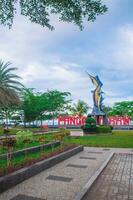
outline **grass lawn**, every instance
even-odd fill
[[[40,145],[41,145],[38,140],[40,137],[43,138],[45,138],[45,144],[52,141],[52,137],[53,133],[48,133],[50,134],[37,135],[37,134],[33,136],[33,141],[29,143],[26,145],[23,143],[16,144],[13,150],[14,151],[15,151],[26,148],[30,147],[34,147]],[[7,151],[7,149],[2,147],[1,145],[0,148],[0,155],[6,153]]]
[[[12,159],[12,165],[15,166],[19,164],[23,163],[27,160],[39,158],[41,153],[40,151],[38,152],[28,153],[27,156],[23,155],[14,157]],[[1,159],[0,162],[0,169],[4,169],[6,167],[6,163],[7,163],[6,159]],[[51,148],[45,148],[45,150],[43,150],[43,153],[47,153],[46,154],[50,152],[51,152]],[[54,148],[55,150],[59,148],[60,147],[56,147]]]
[[[108,147],[125,148],[133,148],[133,131],[113,131],[113,133],[111,134],[100,134],[88,136],[72,137],[66,141],[66,142],[74,144],[78,144],[91,147]]]

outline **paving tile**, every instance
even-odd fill
[[[104,152],[98,152],[92,151],[88,151],[88,153],[101,154]]]
[[[96,158],[94,157],[85,157],[81,156],[80,159],[85,159],[96,160]]]
[[[133,188],[133,178],[132,173],[133,167],[132,162],[133,164],[133,154],[128,154],[123,153],[119,154],[115,154],[109,163],[100,175],[99,177],[91,188],[82,200],[96,200],[98,197],[98,200],[114,200],[112,199],[119,200],[133,200],[133,197],[130,192]]]
[[[80,168],[87,168],[87,165],[80,165],[72,164],[68,164],[67,167]]]
[[[59,181],[68,182],[72,181],[73,178],[61,176],[49,175],[46,179],[55,181]]]
[[[14,197],[11,199],[9,200],[45,200],[43,199],[42,199],[35,197],[25,195],[19,194],[18,195]]]

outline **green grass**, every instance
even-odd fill
[[[51,147],[48,147],[43,150],[44,151],[39,152],[35,152],[27,154],[26,156],[24,155],[13,157],[11,161],[11,164],[13,167],[24,164],[25,162],[31,160],[41,158],[39,157],[43,154],[44,155],[46,155],[52,152],[52,151]],[[0,162],[0,171],[4,171],[6,174],[7,163],[6,159],[1,159]],[[54,151],[60,149],[60,145],[58,145],[54,147]]]
[[[40,137],[43,138],[41,137],[45,138],[45,143],[51,142],[52,140],[52,134],[54,133],[48,133],[50,134],[38,135],[37,134],[33,136],[33,141],[29,143],[26,145],[22,143],[17,144],[19,143],[17,143],[14,148],[13,151],[15,151],[26,148],[30,147],[34,147],[40,145],[39,141],[38,140]],[[2,147],[1,145],[0,148],[0,155],[6,153],[7,151],[7,149]]]
[[[39,132],[46,130],[43,128],[27,128],[16,126],[18,127],[14,127],[10,128],[9,126],[9,130],[10,130],[8,134],[11,135],[15,135],[18,131],[29,130],[34,132],[35,131],[41,131]],[[4,136],[5,135],[3,131],[3,129],[4,128],[0,127],[0,136]],[[57,128],[56,130],[58,130]],[[49,131],[50,131],[50,130],[49,129]]]
[[[71,137],[67,140],[66,141],[67,143],[78,144],[91,147],[108,147],[125,148],[133,148],[133,131],[113,131],[113,133],[111,134],[100,134],[88,136],[75,137]]]

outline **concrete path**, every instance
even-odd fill
[[[83,136],[84,135],[83,132],[84,131],[76,130],[75,131],[71,131],[70,135],[73,136]]]
[[[86,183],[88,180],[103,163],[109,156],[111,152],[133,153],[130,149],[120,149],[98,148],[90,148],[86,147],[83,152],[80,153],[70,158],[39,174],[31,178],[1,194],[0,196],[0,200],[38,200],[46,199],[49,200],[72,200],[75,195],[79,192]]]

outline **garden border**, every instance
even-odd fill
[[[44,149],[50,147],[53,145],[55,148],[56,145],[60,145],[60,142],[58,141],[54,142],[52,142],[45,144],[32,147],[30,147],[16,151],[11,153],[12,158],[14,156],[20,156],[25,154],[25,150],[27,153],[39,152],[42,147]],[[7,153],[3,154],[1,154],[0,157],[0,159],[6,159],[7,157]]]
[[[0,177],[0,193],[1,193],[10,188],[16,185],[33,176],[53,166],[62,161],[63,161],[80,152],[83,151],[84,147],[82,146],[77,146],[79,147],[74,147],[74,148],[61,153],[55,156],[52,156],[52,157],[36,163],[31,166],[22,168],[23,169],[18,170],[15,172],[9,174],[2,177]]]

